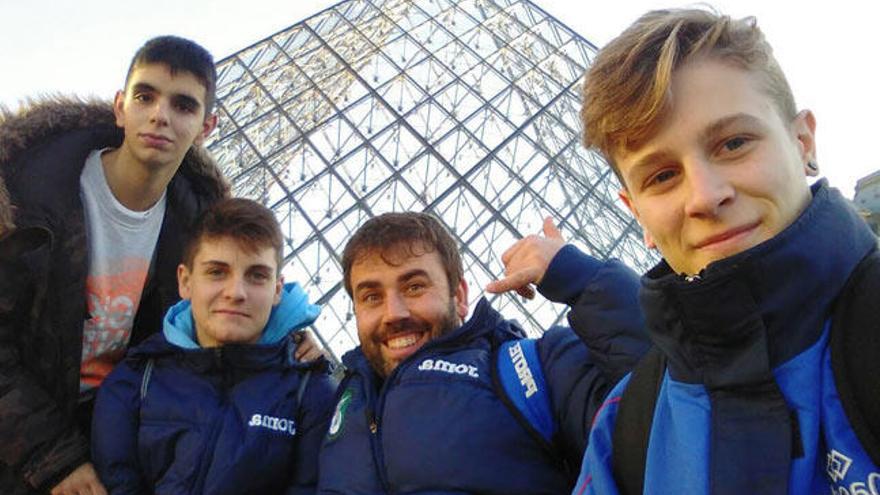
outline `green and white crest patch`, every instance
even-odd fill
[[[340,398],[336,406],[334,414],[331,420],[328,432],[328,440],[333,441],[340,435],[344,428],[344,424],[347,411],[352,399],[352,389],[346,389]]]

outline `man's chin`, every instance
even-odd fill
[[[410,350],[406,353],[395,353],[394,357],[383,355],[381,361],[381,368],[384,373],[384,377],[388,376],[405,360],[417,352],[420,347]]]

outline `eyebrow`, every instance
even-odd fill
[[[217,266],[226,267],[230,266],[229,263],[223,261],[217,260],[205,260],[201,262],[200,261],[200,265],[205,266]]]
[[[417,277],[423,276],[427,277],[428,273],[423,269],[415,268],[400,275],[397,279],[397,283],[402,283]],[[358,283],[355,287],[353,292],[358,292],[361,290],[379,287],[383,284],[374,280],[366,280]]]
[[[131,90],[133,93],[138,92],[157,92],[156,88],[151,85],[147,83],[142,82],[138,82],[131,85]]]
[[[763,126],[762,122],[757,117],[744,113],[738,113],[716,120],[700,132],[700,140],[705,142],[711,140],[712,137],[720,133],[729,126],[736,124],[746,124],[750,125]]]
[[[231,266],[229,263],[219,260],[206,260],[199,263],[203,266],[215,266],[220,267],[227,268]],[[260,263],[256,263],[247,267],[246,271],[259,270],[274,271],[274,268],[268,265]]]

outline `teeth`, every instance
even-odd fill
[[[387,346],[392,349],[398,349],[410,346],[414,344],[418,341],[418,336],[413,334],[408,334],[398,337],[392,338],[387,341]]]

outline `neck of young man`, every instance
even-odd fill
[[[124,145],[120,147],[103,153],[101,157],[105,177],[108,185],[115,198],[124,206],[133,211],[146,211],[157,203],[162,196],[170,182],[182,163],[171,163],[163,165],[143,163],[131,154]]]

